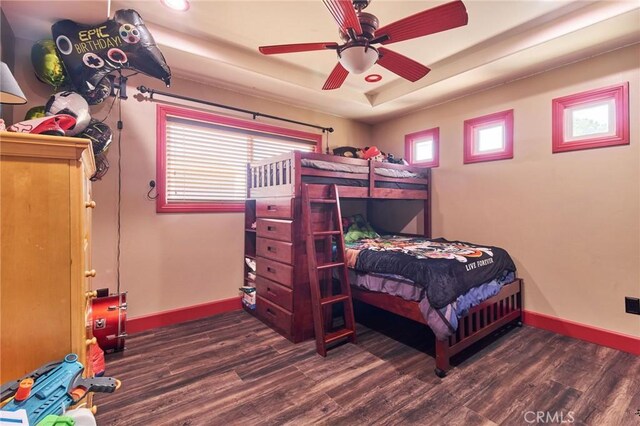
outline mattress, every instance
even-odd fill
[[[402,298],[406,300],[419,302],[420,311],[437,338],[443,340],[454,334],[458,327],[458,319],[466,314],[469,309],[496,295],[505,284],[512,282],[515,278],[515,273],[506,271],[499,277],[471,289],[466,293],[460,296],[453,302],[439,309],[432,307],[429,301],[424,288],[411,280],[398,275],[366,273],[349,269],[349,280],[351,285],[371,291],[384,293]]]
[[[302,167],[309,167],[323,170],[346,173],[350,173],[369,174],[369,167],[342,163],[308,159],[301,159]],[[394,178],[422,178],[423,176],[417,173],[406,170],[389,168],[387,167],[377,167],[373,170],[377,175]]]
[[[369,181],[362,179],[355,179],[312,176],[308,176],[302,175],[302,183],[319,184],[336,184],[342,186],[365,187],[369,187]],[[427,186],[425,185],[396,182],[376,181],[374,186],[377,188],[403,189],[420,190],[426,190]]]

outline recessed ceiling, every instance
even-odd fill
[[[336,53],[330,50],[267,56],[260,55],[257,48],[262,45],[314,42],[340,42],[336,24],[321,0],[275,1],[191,1],[188,12],[174,12],[163,6],[159,0],[146,1],[111,1],[111,9],[132,8],[140,13],[164,54],[174,75],[187,77],[202,82],[370,123],[422,108],[521,77],[640,41],[640,5],[637,0],[587,2],[582,0],[530,1],[490,1],[464,0],[469,18],[469,25],[424,37],[392,44],[394,50],[431,68],[431,73],[412,84],[377,65],[361,75],[349,75],[340,90],[322,91],[322,85],[337,62]],[[108,1],[99,1],[2,1],[2,8],[16,36],[34,41],[50,37],[50,25],[61,18],[89,24],[106,20]],[[373,0],[366,11],[377,16],[381,26],[421,11],[446,3],[442,1]],[[364,80],[368,74],[378,74],[383,78],[374,84]]]

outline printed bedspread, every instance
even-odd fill
[[[471,289],[498,278],[509,272],[515,272],[515,265],[507,252],[499,247],[475,245],[471,243],[441,239],[427,239],[423,237],[386,235],[375,239],[366,239],[346,244],[346,260],[349,267],[362,272],[400,275],[423,287],[427,298],[431,306],[436,309],[444,308]]]

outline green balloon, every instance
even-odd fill
[[[33,45],[31,53],[31,59],[37,78],[41,81],[54,87],[55,92],[59,88],[67,84],[69,80],[62,62],[56,50],[56,46],[53,40],[48,39],[39,41]]]
[[[44,117],[46,116],[45,111],[45,106],[37,106],[28,110],[25,116],[25,120],[29,120]]]

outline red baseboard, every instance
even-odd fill
[[[241,297],[236,297],[225,299],[207,303],[151,314],[134,318],[127,319],[126,328],[128,334],[135,333],[155,328],[184,322],[199,319],[218,314],[242,309],[241,301]]]
[[[636,355],[640,355],[640,338],[603,329],[582,324],[543,314],[533,312],[524,310],[523,315],[523,322],[530,326],[543,329],[574,338],[631,353]]]

